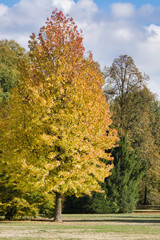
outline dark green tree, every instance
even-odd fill
[[[106,204],[106,197],[105,193],[100,193],[92,192],[92,196],[85,195],[82,197],[77,198],[74,196],[67,196],[64,202],[63,207],[63,213],[96,213],[94,214],[101,213],[106,213],[108,212],[108,208]],[[103,189],[104,187],[104,183],[102,187]]]
[[[105,181],[106,201],[107,206],[109,212],[118,212],[120,213],[131,212],[135,209],[138,198],[138,185],[142,176],[143,168],[140,163],[136,156],[135,152],[130,150],[127,142],[127,138],[126,137],[122,137],[119,143],[119,146],[114,149],[112,153],[114,158],[114,167],[112,170],[112,175]]]

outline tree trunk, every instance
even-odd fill
[[[54,220],[56,222],[62,222],[61,215],[62,208],[61,207],[61,194],[57,192],[56,193],[56,203],[55,207]]]
[[[147,197],[147,186],[145,185],[144,197],[144,201],[143,205],[147,205],[148,204]]]

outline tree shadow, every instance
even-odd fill
[[[143,217],[137,217],[121,216],[117,216],[116,218],[112,217],[114,218],[104,219],[105,218],[101,219],[80,219],[66,220],[62,221],[65,222],[111,222],[115,223],[113,222],[126,223],[152,223],[152,224],[156,223],[160,223],[160,217],[144,217],[144,220]]]
[[[135,216],[125,216],[120,215],[118,216],[111,216],[104,218],[104,217],[96,219],[95,220],[94,216],[88,219],[65,219],[64,218],[63,223],[71,223],[94,222],[102,222],[119,223],[140,223],[138,224],[145,223],[149,223],[153,224],[156,223],[160,223],[160,216]],[[0,219],[0,222],[6,223],[15,222],[28,222],[32,221],[37,222],[54,222],[53,218],[33,218],[29,219],[20,219],[10,220]],[[63,220],[63,217],[62,218]]]

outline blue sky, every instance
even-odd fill
[[[61,9],[66,14],[68,13],[74,20],[80,29],[82,29],[84,38],[84,45],[87,51],[91,50],[95,60],[99,62],[102,69],[105,65],[110,66],[115,58],[121,55],[126,54],[130,56],[134,59],[136,65],[142,73],[146,73],[151,78],[148,85],[152,92],[157,93],[160,100],[160,15],[160,0],[142,0],[138,1],[128,0],[119,0],[115,1],[109,0],[31,0],[0,0],[0,22],[3,23],[0,27],[0,39],[12,39],[18,42],[22,46],[28,49],[28,43],[29,37],[33,32],[37,33],[55,8]]]
[[[96,4],[102,9],[107,9],[111,6],[110,5],[116,2],[126,3],[130,3],[134,4],[136,8],[138,8],[143,5],[146,4],[152,4],[154,6],[158,6],[160,5],[160,1],[158,0],[151,0],[145,1],[147,0],[120,0],[116,1],[114,0],[95,0]]]
[[[16,3],[20,1],[18,0],[0,0],[0,3],[2,3],[10,7],[11,7]]]
[[[139,7],[144,4],[148,4],[148,3],[153,5],[154,6],[158,6],[160,5],[160,1],[158,0],[147,0],[149,1],[143,0],[121,0],[117,1],[113,0],[95,0],[94,2],[101,8],[109,8],[107,7],[113,3],[117,2],[126,3],[131,3],[135,5],[137,7]],[[20,2],[20,0],[0,0],[0,3],[2,3],[10,7],[11,7],[16,3]],[[75,0],[76,3],[79,0]]]

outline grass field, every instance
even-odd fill
[[[0,221],[0,239],[3,240],[11,239],[12,240],[44,240],[49,239],[61,240],[59,239],[68,240],[75,240],[79,239],[88,240],[98,240],[102,239],[109,240],[147,240],[156,240],[160,239],[160,212],[140,212],[142,213],[136,212],[138,213],[126,214],[72,214],[67,214],[62,216],[64,223],[55,223],[51,221],[47,220],[42,221],[15,221],[11,222],[7,221]]]

